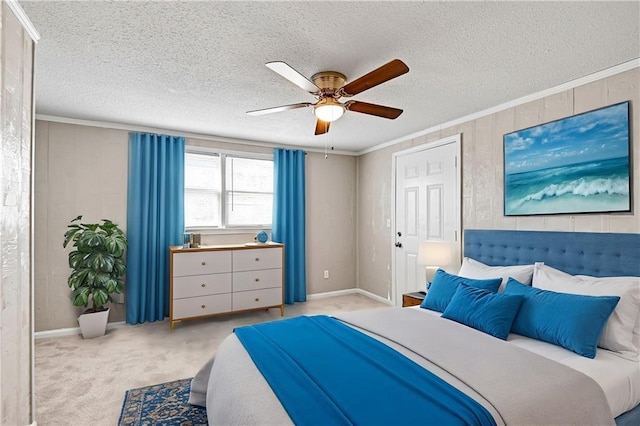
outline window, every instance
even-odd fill
[[[189,229],[195,229],[247,227],[270,227],[272,219],[273,187],[273,162],[271,158],[236,154],[188,151],[185,155],[185,226]]]

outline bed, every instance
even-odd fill
[[[405,374],[399,366],[394,371],[397,375],[422,380],[422,372],[433,375],[470,399],[492,418],[490,422],[481,419],[473,422],[480,424],[615,424],[624,426],[640,424],[640,362],[635,354],[598,348],[594,350],[592,359],[557,345],[512,333],[504,340],[446,318],[439,311],[417,308],[386,308],[344,314],[337,317],[341,323],[395,350],[421,369]],[[489,268],[512,267],[516,265],[536,265],[536,273],[561,276],[560,285],[574,278],[561,274],[594,277],[640,277],[640,234],[576,233],[529,231],[466,230],[464,237],[464,256]],[[298,414],[276,396],[277,384],[269,384],[256,365],[263,363],[255,351],[250,355],[235,333],[229,336],[220,346],[216,354],[193,379],[190,403],[206,406],[210,424],[292,424],[296,415],[310,415],[313,397],[305,401],[304,384],[293,394],[306,402]],[[375,406],[389,404],[395,409],[394,424],[411,423],[411,414],[422,411],[420,424],[434,424],[418,403],[404,403],[378,391],[377,395],[361,397]],[[389,423],[389,421],[359,421],[357,416],[348,418],[345,424]],[[297,420],[296,423],[324,423],[320,417],[307,417],[308,421]],[[636,318],[635,331],[640,327],[637,306],[630,309]],[[619,284],[615,278],[605,278],[602,282],[611,279],[611,288]],[[507,282],[507,288],[519,289],[518,283]],[[640,281],[634,280],[635,289],[640,293]],[[607,333],[610,319],[602,333],[602,341]],[[345,372],[341,365],[334,365],[335,371]],[[426,399],[438,400],[433,393]],[[364,387],[376,387],[365,381]],[[640,335],[631,335],[637,341]]]

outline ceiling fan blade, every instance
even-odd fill
[[[312,82],[304,76],[290,66],[284,62],[280,61],[275,61],[264,64],[269,68],[283,77],[296,85],[304,90],[309,92],[313,94],[319,93],[320,89]]]
[[[315,134],[316,135],[318,135],[326,133],[329,131],[330,123],[331,122],[326,122],[318,119],[316,123]]]
[[[347,110],[381,117],[390,119],[394,119],[402,114],[403,110],[395,108],[357,101],[347,101],[344,105]]]
[[[249,111],[245,113],[249,115],[255,116],[273,113],[296,109],[311,106],[314,104],[306,102],[304,103],[299,103],[269,108]]]
[[[395,59],[388,63],[351,82],[347,84],[340,89],[342,96],[348,97],[353,96],[366,90],[392,79],[409,72],[409,68],[405,63],[398,59]]]

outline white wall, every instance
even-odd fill
[[[634,69],[585,85],[419,137],[358,157],[358,233],[357,237],[358,257],[358,287],[386,298],[391,291],[393,242],[390,228],[386,228],[386,220],[391,217],[394,197],[391,193],[391,169],[392,153],[413,146],[423,144],[458,133],[462,134],[462,204],[463,228],[571,231],[640,233],[640,122],[637,112],[640,107],[640,68]],[[503,213],[503,134],[620,102],[631,99],[633,200],[632,213],[505,217]]]

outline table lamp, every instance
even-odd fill
[[[427,272],[427,282],[431,282],[436,271],[440,267],[445,267],[450,265],[452,261],[452,248],[451,243],[442,241],[424,241],[420,243],[418,251],[417,260],[418,264],[424,265]],[[428,270],[432,268],[432,272],[429,274]]]

